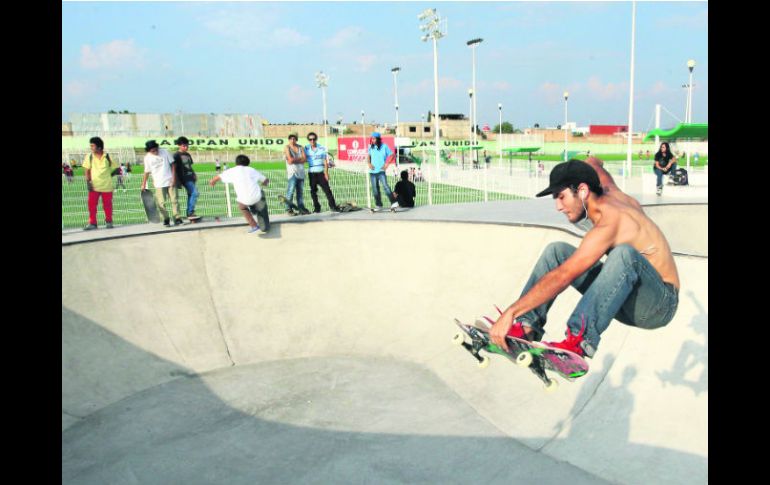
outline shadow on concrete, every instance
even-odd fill
[[[78,416],[62,434],[62,483],[231,483],[466,483],[470,481],[498,483],[564,483],[606,483],[601,479],[579,468],[528,448],[488,423],[431,371],[417,364],[383,357],[339,356],[292,359],[224,368],[201,374],[142,350],[87,318],[62,307],[62,416]],[[662,453],[677,455],[682,465],[706,467],[706,459],[663,448]],[[641,447],[628,443],[627,431],[619,433],[617,446]],[[617,405],[624,414],[634,403],[625,399]],[[591,396],[582,396],[575,405],[589,401]]]
[[[689,326],[694,330],[696,334],[702,337],[702,341],[689,340],[683,343],[672,368],[667,371],[658,372],[657,375],[663,385],[674,385],[690,387],[697,396],[702,392],[708,392],[708,315],[703,306],[692,291],[688,291],[687,296],[692,299],[698,311],[692,318]],[[692,376],[697,373],[697,378]]]

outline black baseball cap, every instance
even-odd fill
[[[536,197],[540,197],[551,194],[558,193],[570,186],[576,186],[582,183],[586,183],[594,192],[598,192],[601,186],[597,172],[588,164],[580,160],[573,159],[567,162],[560,163],[554,167],[550,174],[550,185],[545,189],[537,194]]]
[[[158,143],[154,140],[150,140],[145,143],[145,147],[146,151],[149,151],[154,148],[158,148],[159,147]]]

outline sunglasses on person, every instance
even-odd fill
[[[316,138],[308,138],[308,141],[315,141],[318,139]]]

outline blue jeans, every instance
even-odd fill
[[[382,202],[380,190],[380,183],[381,183],[387,196],[391,203],[396,202],[391,189],[388,184],[385,172],[384,172],[373,173],[375,174],[369,173],[372,194],[375,200],[376,207],[382,207]]]
[[[297,178],[296,175],[292,175],[288,180],[288,185],[286,195],[286,201],[287,199],[286,208],[287,211],[291,209],[291,205],[290,205],[296,189],[297,199],[297,207],[301,209],[305,208],[304,203],[303,193],[303,189],[304,179]]]
[[[187,205],[187,214],[188,216],[194,212],[195,207],[199,194],[197,187],[194,181],[190,180],[183,183],[186,190],[188,198]]]
[[[663,185],[662,181],[664,173],[664,172],[656,167],[653,167],[654,171],[656,175],[656,187],[660,187]],[[673,163],[670,168],[667,174],[672,174],[677,168],[677,164]]]
[[[611,250],[604,263],[598,262],[571,283],[583,296],[566,323],[573,335],[580,333],[584,319],[586,328],[583,337],[590,348],[583,348],[590,357],[598,347],[601,333],[605,331],[613,318],[628,325],[646,329],[653,329],[665,326],[672,320],[678,305],[678,290],[671,283],[664,283],[659,274],[646,258],[630,245],[624,243]],[[522,293],[526,294],[543,276],[563,263],[576,251],[575,247],[563,242],[556,242],[548,245],[538,261]],[[551,300],[518,317],[523,324],[535,330],[537,339],[542,338],[548,311],[555,300]]]

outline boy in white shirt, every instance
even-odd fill
[[[153,184],[156,190],[155,199],[158,207],[164,220],[163,225],[168,227],[170,224],[169,214],[166,208],[166,201],[170,202],[175,220],[175,225],[181,225],[183,221],[180,216],[176,185],[175,164],[173,164],[173,159],[167,150],[159,148],[158,143],[154,140],[150,140],[145,144],[147,153],[144,158],[144,174],[141,187],[141,191],[146,189],[148,176],[152,174]]]
[[[258,171],[248,166],[251,160],[245,155],[238,155],[235,160],[236,166],[214,177],[209,184],[213,187],[219,179],[224,182],[233,184],[236,194],[236,199],[238,206],[250,227],[248,233],[252,234],[259,230],[264,233],[269,230],[269,218],[267,205],[265,201],[265,197],[260,185],[267,186],[270,181]],[[258,222],[251,215],[256,213]]]

